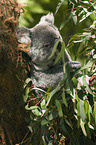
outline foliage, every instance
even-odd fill
[[[68,0],[18,0],[18,2],[20,2],[24,3],[24,9],[25,9],[24,13],[22,12],[21,16],[20,14],[19,25],[21,26],[23,25],[30,28],[31,27],[35,26],[39,21],[42,15],[46,15],[46,13],[51,12],[55,15],[55,24],[59,29],[61,34],[64,39],[66,46],[70,38],[70,35],[76,34],[77,32],[81,32],[82,29],[90,26],[91,22],[91,18],[93,22],[94,17],[95,18],[94,14],[92,14],[86,18],[86,19],[81,22],[83,23],[79,23],[81,17],[83,16],[84,12],[79,15],[78,13],[82,10],[83,10],[83,4],[79,2],[78,3],[74,3]],[[88,3],[87,6],[84,4],[86,7],[89,7]],[[77,13],[76,14],[76,9],[78,9]],[[87,11],[91,10],[87,8],[88,9]],[[77,18],[78,16],[78,20]],[[79,6],[81,7],[78,7]]]
[[[60,85],[51,91],[51,86],[48,90],[44,96],[39,98],[33,95],[33,91],[38,88],[29,87],[31,81],[28,77],[24,85],[24,89],[23,98],[26,104],[25,109],[30,112],[30,117],[25,119],[29,122],[29,128],[31,132],[30,143],[34,144],[50,145],[57,144],[76,145],[84,144],[85,145],[95,145],[96,143],[96,86],[96,19],[96,5],[95,1],[83,0],[82,1],[76,0],[68,0],[68,14],[65,19],[60,26],[61,30],[70,19],[73,19],[74,24],[77,25],[85,20],[89,20],[90,24],[88,28],[81,30],[83,31],[72,36],[68,44],[67,43],[67,48],[70,52],[73,60],[79,59],[82,64],[81,68],[73,77],[70,81],[70,75],[68,70],[65,66],[64,54],[65,46],[64,42],[62,42],[62,47],[61,51],[56,60],[56,63],[60,59],[62,59],[64,64],[63,66],[64,74],[64,81],[61,82]],[[60,0],[56,8],[55,15],[57,14],[59,10],[62,6],[66,0]],[[52,56],[56,49],[54,48]],[[41,91],[45,91],[42,88]]]

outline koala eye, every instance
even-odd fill
[[[45,43],[44,46],[45,47],[47,48],[51,46],[50,45],[49,43]]]

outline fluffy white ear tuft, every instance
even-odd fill
[[[48,13],[47,15],[42,17],[39,23],[40,24],[47,24],[45,23],[52,25],[54,25],[54,18],[53,13]]]
[[[31,43],[30,35],[30,31],[26,28],[22,28],[17,30],[16,29],[16,34],[18,41],[18,42],[28,44],[30,41]]]

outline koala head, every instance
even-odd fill
[[[53,62],[56,58],[56,52],[55,55],[51,58],[49,59],[50,56],[52,52],[53,47],[57,40],[58,40],[62,41],[62,37],[61,37],[59,32],[57,28],[55,27],[53,23],[54,23],[54,19],[53,14],[49,14],[46,16],[42,17],[40,22],[34,27],[32,29],[22,28],[18,30],[17,31],[17,37],[19,42],[22,43],[26,43],[26,45],[29,41],[30,43],[30,48],[28,53],[31,58],[34,64],[35,63],[37,65],[42,65],[46,64],[50,66],[54,63]],[[60,51],[61,46],[59,41],[59,43],[57,49],[57,54],[59,50]]]

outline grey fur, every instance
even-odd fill
[[[29,56],[32,58],[32,65],[31,74],[32,82],[35,88],[40,88],[46,91],[51,86],[58,85],[63,78],[63,66],[61,60],[55,65],[54,66],[54,62],[58,54],[58,51],[60,51],[60,48],[57,47],[56,53],[49,59],[50,54],[51,56],[52,50],[56,41],[59,40],[62,42],[62,38],[58,30],[54,25],[54,18],[52,13],[50,13],[47,15],[42,17],[40,22],[36,26],[31,29],[24,28],[18,29],[17,34],[18,41],[21,43],[26,43],[30,42]],[[80,68],[81,64],[77,61],[72,61],[71,58],[68,53],[66,49],[65,51],[65,58],[66,66],[68,63],[70,70],[70,72],[73,72]],[[43,93],[36,91],[37,95],[43,95]]]

